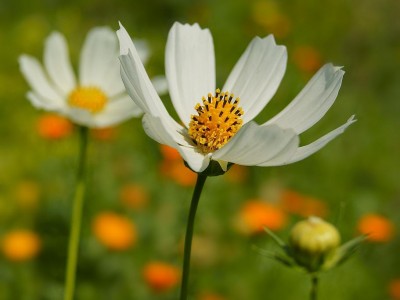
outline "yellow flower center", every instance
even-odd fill
[[[228,92],[221,92],[218,88],[213,96],[210,92],[206,99],[204,96],[202,99],[203,104],[197,103],[194,109],[197,111],[197,115],[191,115],[191,120],[189,124],[189,135],[202,153],[210,153],[219,149],[229,141],[238,131],[241,127],[243,122],[241,118],[243,111],[241,107],[238,108],[239,98],[233,99],[234,95]]]
[[[78,108],[87,110],[92,113],[97,113],[104,109],[107,102],[107,96],[99,89],[95,87],[79,87],[74,90],[70,93],[68,101],[69,105]]]

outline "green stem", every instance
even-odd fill
[[[311,278],[312,283],[310,295],[310,300],[317,300],[317,296],[318,282],[318,276],[312,273]]]
[[[207,175],[199,174],[198,175],[195,188],[193,194],[190,207],[186,231],[184,249],[183,267],[182,274],[181,287],[180,296],[179,300],[186,300],[188,291],[188,285],[190,269],[190,262],[192,241],[194,225],[195,217],[197,208],[202,190],[207,177]]]
[[[74,296],[75,283],[76,271],[78,256],[79,245],[81,226],[83,206],[85,190],[85,171],[88,135],[88,127],[79,127],[80,139],[80,145],[77,175],[76,187],[73,201],[73,205],[71,219],[71,224],[68,248],[67,264],[65,282],[64,300],[72,300]]]

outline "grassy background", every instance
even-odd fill
[[[398,131],[400,127],[400,41],[400,2],[392,0],[263,1],[259,0],[203,1],[166,0],[130,1],[27,1],[19,0],[0,3],[0,227],[0,236],[15,228],[31,228],[42,238],[42,249],[38,256],[27,262],[10,262],[5,255],[0,257],[0,299],[61,299],[63,283],[71,199],[73,193],[77,146],[77,132],[65,139],[55,142],[42,139],[37,133],[36,122],[43,112],[35,110],[24,97],[28,87],[19,71],[17,59],[20,54],[27,53],[42,58],[44,40],[53,29],[62,32],[67,38],[75,67],[85,35],[94,26],[106,25],[116,30],[120,20],[133,37],[145,38],[153,51],[146,70],[153,75],[164,73],[164,49],[168,31],[173,22],[198,22],[201,26],[210,28],[214,38],[217,64],[217,80],[220,88],[238,58],[253,37],[275,33],[277,43],[287,45],[289,55],[287,72],[273,101],[257,120],[265,120],[281,109],[294,98],[314,72],[312,65],[301,66],[304,57],[296,58],[299,47],[312,47],[321,61],[344,66],[346,74],[336,103],[321,122],[302,136],[302,143],[307,143],[345,122],[354,113],[358,120],[346,133],[315,155],[301,162],[284,167],[264,168],[250,168],[246,181],[234,184],[224,176],[208,180],[200,205],[195,231],[206,239],[199,247],[212,247],[194,266],[191,281],[194,300],[203,291],[214,291],[228,299],[306,299],[309,286],[308,278],[304,275],[285,268],[255,253],[250,246],[274,247],[266,236],[243,236],[232,227],[232,220],[247,199],[260,197],[267,200],[270,191],[277,187],[294,190],[323,200],[329,211],[326,219],[334,221],[341,206],[345,207],[339,225],[344,241],[356,235],[357,222],[364,213],[376,213],[385,216],[399,229],[400,187],[399,183],[400,143]],[[181,255],[178,246],[182,238],[192,187],[183,187],[159,174],[159,165],[162,159],[158,145],[144,134],[138,118],[118,126],[116,138],[106,142],[93,139],[90,144],[89,179],[76,299],[176,299],[177,288],[156,295],[144,282],[141,271],[147,261],[164,260],[180,267]],[[391,280],[400,276],[399,237],[396,233],[391,242],[378,244],[367,243],[359,254],[345,265],[323,276],[321,283],[321,299],[353,299],[357,296],[367,300],[390,299],[386,288]],[[139,237],[135,247],[123,252],[109,251],[94,238],[90,225],[95,215],[104,210],[112,210],[129,217],[136,225]],[[119,191],[125,183],[133,183],[145,187],[151,197],[148,206],[140,211],[126,208],[118,200]],[[20,206],[15,196],[22,183],[27,181],[35,183],[40,192],[37,205],[28,209]],[[299,217],[289,216],[289,224],[278,234],[286,239],[290,225]],[[212,263],[203,263],[210,255]],[[170,107],[168,97],[163,97]]]

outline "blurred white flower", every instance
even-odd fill
[[[144,111],[143,126],[149,136],[160,143],[176,148],[194,172],[203,172],[212,160],[218,162],[224,171],[229,163],[244,165],[273,166],[288,164],[304,159],[323,147],[355,121],[352,117],[342,126],[306,146],[299,146],[299,135],[312,126],[322,118],[334,102],[338,93],[344,73],[341,69],[330,64],[323,66],[298,95],[286,108],[273,118],[261,125],[252,121],[268,103],[276,91],[285,72],[287,58],[286,47],[277,45],[272,35],[263,38],[255,37],[251,42],[233,69],[221,91],[216,89],[215,76],[215,61],[213,39],[208,29],[201,29],[198,24],[191,25],[175,23],[169,32],[165,60],[168,85],[172,102],[184,126],[176,122],[168,113],[148,77],[130,37],[122,25],[118,31],[120,46],[121,75],[128,93],[138,106]]]
[[[106,27],[98,27],[92,29],[88,34],[80,54],[79,75],[77,81],[70,62],[67,44],[63,35],[58,32],[54,32],[45,40],[44,59],[44,69],[36,58],[28,55],[21,55],[19,59],[20,69],[32,89],[27,94],[27,97],[35,107],[56,112],[67,117],[77,124],[90,127],[105,127],[114,125],[132,117],[138,116],[143,112],[126,94],[120,75],[120,64],[118,60],[118,41],[114,32]],[[138,52],[143,62],[147,60],[149,53],[148,46],[142,41],[135,42]],[[166,81],[163,87],[163,78],[157,78],[157,84],[165,91]]]

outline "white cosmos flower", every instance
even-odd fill
[[[77,124],[90,127],[104,127],[114,125],[132,117],[140,115],[142,111],[126,94],[120,75],[120,64],[118,58],[118,41],[114,32],[106,27],[98,27],[91,30],[88,34],[80,54],[79,79],[76,79],[70,62],[67,44],[63,35],[55,31],[45,40],[44,59],[44,69],[36,58],[28,55],[21,55],[19,59],[20,68],[31,89],[26,96],[35,107],[59,113],[69,118]],[[149,51],[145,43],[141,41],[135,42],[138,52],[143,61],[147,59]],[[159,77],[155,82],[160,89],[165,91],[166,81]]]
[[[231,72],[221,91],[216,90],[215,75],[215,61],[213,41],[209,30],[200,28],[198,24],[191,25],[175,23],[170,30],[166,47],[166,74],[171,100],[184,126],[176,122],[168,113],[147,75],[129,35],[121,25],[117,33],[120,43],[121,75],[128,93],[138,106],[144,111],[143,126],[149,136],[160,143],[176,148],[194,172],[202,172],[207,168],[211,160],[218,161],[224,171],[229,162],[243,165],[274,166],[292,163],[303,159],[316,152],[341,133],[356,120],[352,117],[343,125],[308,145],[299,146],[299,135],[312,126],[322,118],[334,102],[339,90],[344,72],[338,67],[327,64],[320,69],[292,102],[276,116],[265,123],[260,125],[252,121],[266,105],[275,93],[285,72],[287,58],[286,47],[276,45],[272,34],[264,38],[255,37],[251,42]]]

